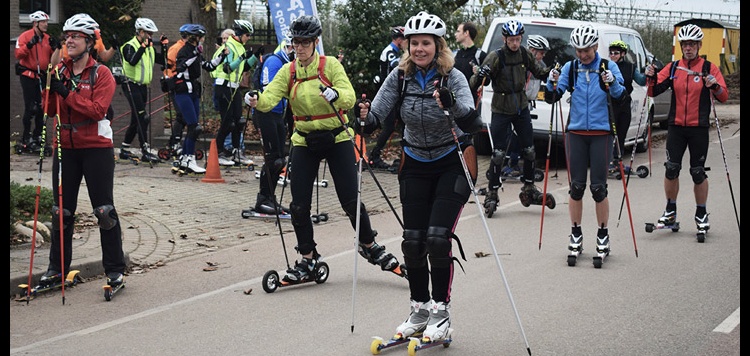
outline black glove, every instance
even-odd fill
[[[232,73],[232,70],[230,64],[228,62],[224,62],[222,68],[223,71],[228,74]]]
[[[49,40],[49,44],[52,50],[54,51],[54,50],[62,48],[62,44],[61,43],[58,39],[53,36],[50,36]]]
[[[58,79],[53,75],[50,85],[50,91],[53,92],[58,93],[64,100],[69,94],[70,90],[66,87],[65,82],[63,79]]]
[[[240,59],[243,60],[247,60],[247,59],[252,57],[253,56],[253,52],[252,49],[248,49],[250,50],[246,50],[243,54],[240,55]]]
[[[544,101],[549,104],[553,104],[555,102],[559,101],[562,95],[560,95],[556,90],[548,91],[545,86],[544,89]]]
[[[455,94],[445,87],[442,87],[438,89],[438,90],[439,97],[444,109],[451,108],[455,103]]]
[[[30,41],[26,43],[27,48],[30,49],[37,43],[41,41],[41,39],[39,36],[35,35],[34,35]]]
[[[259,60],[264,52],[264,46],[259,46],[253,53]]]
[[[478,70],[476,74],[477,74],[480,79],[487,77],[489,77],[491,73],[491,70],[489,66],[487,65],[482,65]]]
[[[475,110],[473,108],[467,116],[454,119],[457,125],[463,132],[471,134],[475,134],[482,130],[484,124],[483,123],[479,114],[480,113]]]

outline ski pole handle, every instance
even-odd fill
[[[364,93],[362,93],[361,97],[361,101],[362,103],[366,103],[367,99],[366,98],[366,94]],[[360,117],[360,119],[359,117],[361,127],[364,127],[365,125],[365,120]]]

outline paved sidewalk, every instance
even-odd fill
[[[135,165],[121,161],[116,165],[114,194],[123,232],[123,249],[128,257],[131,273],[141,273],[160,264],[210,251],[232,247],[260,239],[276,240],[280,234],[274,220],[241,218],[241,211],[254,205],[259,184],[254,171],[240,168],[221,168],[221,175],[226,183],[204,183],[199,176],[178,176],[171,173],[171,163],[162,163],[151,168],[146,164]],[[99,235],[95,217],[89,215],[93,225],[74,235],[72,269],[81,271],[82,279],[103,276]],[[330,222],[347,219],[336,198],[334,184],[327,169],[325,173],[321,162],[321,180],[328,180],[327,187],[314,188],[312,213],[327,213]],[[29,243],[11,248],[10,254],[10,297],[19,293],[18,284],[27,283],[31,256]],[[38,181],[38,156],[10,154],[10,180],[23,184],[36,185]],[[363,174],[363,200],[371,214],[386,212],[393,214],[370,174],[366,170]],[[394,207],[399,212],[397,175],[386,172],[375,172],[376,176]],[[35,251],[32,281],[36,282],[45,271],[48,264],[49,247],[48,243]],[[83,181],[79,196],[77,214],[85,216],[93,210]],[[281,222],[290,255],[294,253],[293,249],[295,238],[290,221],[286,220]],[[43,165],[42,186],[48,188],[52,187],[52,173],[49,160]],[[291,200],[288,185],[283,191],[282,201],[286,204]],[[316,210],[315,190],[319,191],[319,210]],[[251,157],[260,168],[262,157]],[[282,187],[278,185],[276,194],[281,197]]]

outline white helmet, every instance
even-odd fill
[[[136,31],[143,30],[149,32],[155,33],[159,31],[155,24],[151,19],[145,18],[138,18],[135,23],[135,27]]]
[[[40,10],[33,13],[29,15],[30,22],[47,21],[49,20],[49,15],[44,12]]]
[[[702,41],[704,36],[702,31],[700,27],[696,25],[692,24],[688,24],[680,28],[677,35],[678,41],[682,42],[683,41]]]
[[[252,35],[254,32],[254,28],[251,22],[246,20],[238,19],[234,20],[234,24],[233,28],[235,32],[235,33],[238,37],[243,35],[244,34]]]
[[[549,42],[543,36],[539,35],[529,35],[527,41],[527,45],[529,48],[541,50],[545,50],[545,51],[550,49]]]
[[[579,49],[583,49],[588,48],[593,46],[597,43],[599,39],[598,32],[593,26],[589,24],[585,24],[578,27],[574,29],[571,33],[570,39],[570,43],[574,48]]]
[[[404,33],[405,37],[416,34],[430,34],[442,37],[446,32],[446,24],[437,16],[423,11],[412,17],[406,22]]]
[[[96,31],[99,29],[99,24],[94,20],[87,14],[83,13],[79,13],[74,15],[67,20],[64,24],[63,28],[63,32],[74,31],[84,33],[90,36],[94,36]]]

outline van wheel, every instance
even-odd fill
[[[488,132],[480,131],[474,135],[473,139],[473,143],[476,151],[478,155],[491,155],[492,151],[491,145],[489,140],[489,136]]]

